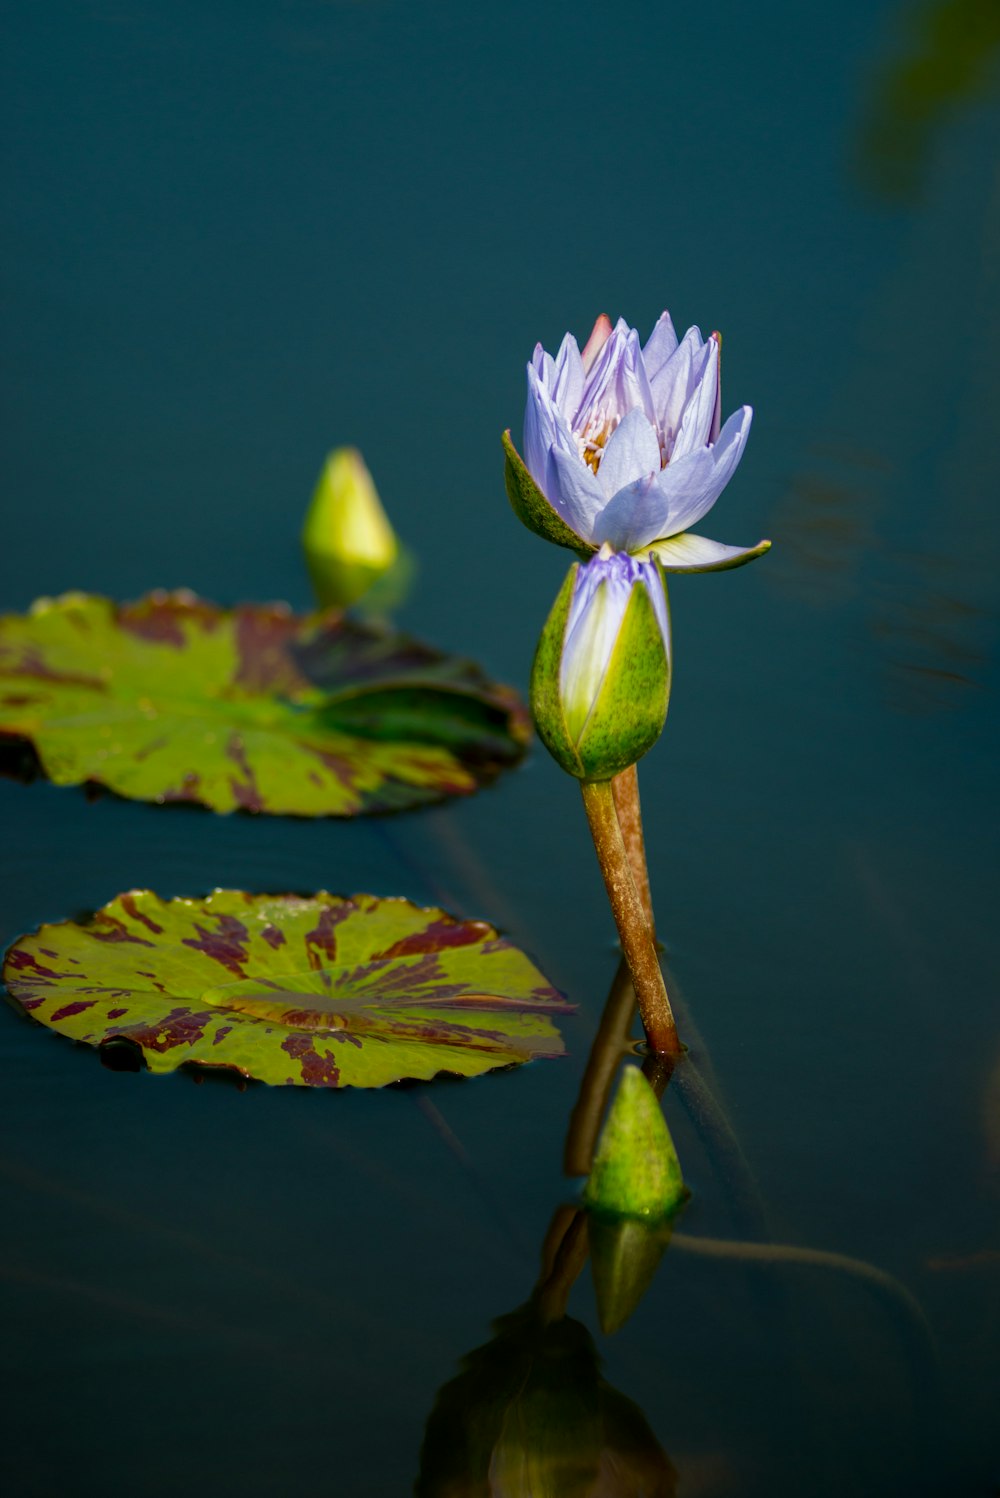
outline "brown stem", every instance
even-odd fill
[[[681,1047],[653,940],[631,871],[609,781],[582,782],[580,786],[604,882],[631,975],[648,1041],[655,1051],[668,1055],[680,1055]]]
[[[632,765],[611,780],[614,802],[631,871],[650,931],[655,942],[656,934],[642,822],[636,765]]]

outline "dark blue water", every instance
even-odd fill
[[[931,1336],[899,1300],[842,1270],[668,1252],[640,1312],[612,1339],[600,1336],[586,1270],[568,1308],[594,1334],[607,1381],[639,1405],[690,1497],[989,1495],[1000,1485],[1000,1235],[1000,1034],[996,1006],[995,796],[1000,178],[997,172],[998,56],[982,3],[674,6],[294,0],[54,0],[8,7],[0,89],[6,138],[3,609],[75,586],[123,597],[182,583],[220,601],[309,597],[296,535],[323,453],[338,442],[360,445],[421,574],[401,622],[524,688],[534,640],[568,559],[520,529],[504,499],[499,430],[521,424],[525,358],[606,310],[646,328],[668,304],[677,322],[724,330],[725,410],[750,401],[758,414],[744,463],[704,532],[733,544],[774,536],[774,552],[744,571],[675,581],[675,679],[668,733],[641,767],[652,875],[670,962],[762,1192],[774,1240],[867,1260],[918,1298]],[[394,893],[499,922],[580,1007],[566,1028],[571,1057],[470,1084],[334,1095],[115,1074],[64,1041],[3,1013],[3,1367],[7,1490],[22,1495],[326,1492],[373,1498],[411,1492],[435,1393],[531,1289],[551,1213],[576,1190],[560,1173],[563,1134],[617,955],[576,789],[541,752],[476,799],[389,822],[309,823],[177,813],[46,786],[0,782],[0,944],[136,886],[194,895],[214,885]],[[681,1226],[694,1238],[740,1238],[730,1182],[672,1091],[664,1103],[694,1195]]]

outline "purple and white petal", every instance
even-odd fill
[[[670,453],[670,461],[676,461],[699,448],[706,447],[711,440],[712,427],[718,403],[719,385],[719,348],[715,339],[709,339],[697,356],[694,368],[701,367],[694,390],[685,406]]]
[[[625,352],[619,371],[617,392],[619,409],[623,415],[629,411],[637,408],[643,411],[651,425],[655,427],[656,418],[652,393],[637,332],[630,329],[627,336]]]
[[[611,418],[623,415],[617,405],[617,390],[620,367],[626,355],[628,330],[615,327],[586,377],[579,408],[573,421],[574,430],[579,433],[605,425]]]
[[[653,328],[652,332],[643,349],[643,358],[647,373],[651,383],[678,346],[678,338],[668,311],[664,311]]]
[[[554,362],[552,382],[550,387],[554,402],[569,422],[573,421],[580,403],[584,382],[584,372],[582,358],[575,338],[567,332]]]
[[[661,491],[659,484],[662,474],[658,471],[643,478],[638,479],[618,492],[603,508],[593,523],[591,541],[601,544],[607,543],[617,552],[635,551],[642,543],[633,541],[633,535],[641,535],[647,539],[662,536],[666,529],[670,503]]]
[[[719,442],[713,446],[702,448],[668,465],[657,477],[657,488],[666,505],[660,529],[650,529],[639,521],[629,526],[627,544],[628,550],[638,550],[654,541],[682,533],[698,522],[713,506],[734,472],[741,458],[752,420],[752,408],[743,407],[728,419],[721,432]]]
[[[594,523],[605,502],[603,492],[596,476],[580,458],[574,441],[572,452],[557,444],[550,450],[545,483],[540,486],[553,507],[576,534],[589,543],[593,539]]]
[[[535,372],[546,389],[551,393],[554,367],[554,362],[549,354],[544,349],[541,343],[537,343],[533,352],[530,366]]]
[[[568,425],[555,406],[549,393],[532,363],[527,370],[528,391],[525,411],[524,434],[524,455],[526,466],[537,484],[545,491],[546,475],[549,451],[559,440],[560,425],[564,428],[565,438],[561,445],[573,441]]]
[[[650,381],[656,421],[669,453],[679,428],[684,411],[696,389],[698,382],[704,371],[708,357],[699,329],[694,326],[688,330],[675,351]]]
[[[708,441],[712,444],[717,442],[720,434],[721,422],[721,334],[717,330],[711,334],[711,339],[717,346],[716,393],[716,402]]]
[[[770,540],[762,540],[752,547],[742,547],[727,545],[690,532],[651,543],[642,554],[657,557],[666,571],[673,572],[704,572],[724,570],[743,565],[768,551],[771,545]]]
[[[633,408],[624,417],[612,434],[603,450],[597,476],[604,498],[609,500],[634,481],[659,472],[661,464],[659,440],[654,428],[641,409]]]

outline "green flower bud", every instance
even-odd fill
[[[670,1217],[687,1197],[678,1157],[657,1096],[637,1065],[626,1065],[600,1136],[584,1195],[588,1206],[607,1216],[637,1218],[653,1223]]]
[[[395,563],[400,552],[397,540],[361,454],[355,448],[339,448],[330,454],[325,463],[305,519],[302,542],[314,591],[321,606],[349,606],[366,593],[373,583]]]
[[[531,707],[541,739],[562,768],[582,780],[608,780],[637,761],[659,737],[665,720],[670,687],[669,618],[662,574],[656,561],[637,559],[604,546],[588,563],[572,567],[543,629],[531,673]]]
[[[610,1335],[631,1316],[651,1283],[669,1240],[672,1219],[688,1197],[676,1151],[655,1092],[637,1065],[624,1067],[615,1097],[601,1133],[584,1196],[587,1209],[592,1274],[602,1329]]]

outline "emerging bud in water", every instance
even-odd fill
[[[688,1196],[678,1158],[658,1097],[638,1066],[626,1065],[623,1070],[614,1099],[601,1132],[585,1192],[586,1205],[612,1218],[635,1218],[657,1223],[671,1216]]]
[[[589,1211],[588,1235],[591,1249],[591,1265],[601,1327],[607,1335],[614,1332],[632,1315],[652,1281],[670,1237],[672,1219],[688,1197],[677,1154],[657,1096],[638,1066],[626,1065],[599,1140],[584,1198]]]
[[[589,563],[575,565],[570,571],[543,630],[535,656],[531,681],[531,707],[540,736],[561,767],[582,780],[607,780],[629,767],[651,747],[662,731],[668,704],[670,677],[670,637],[668,609],[662,575],[658,563],[612,552],[606,544]]]
[[[399,544],[359,450],[352,448],[338,448],[327,457],[308,511],[301,539],[313,587],[320,605],[347,607],[361,597],[398,558]]]

